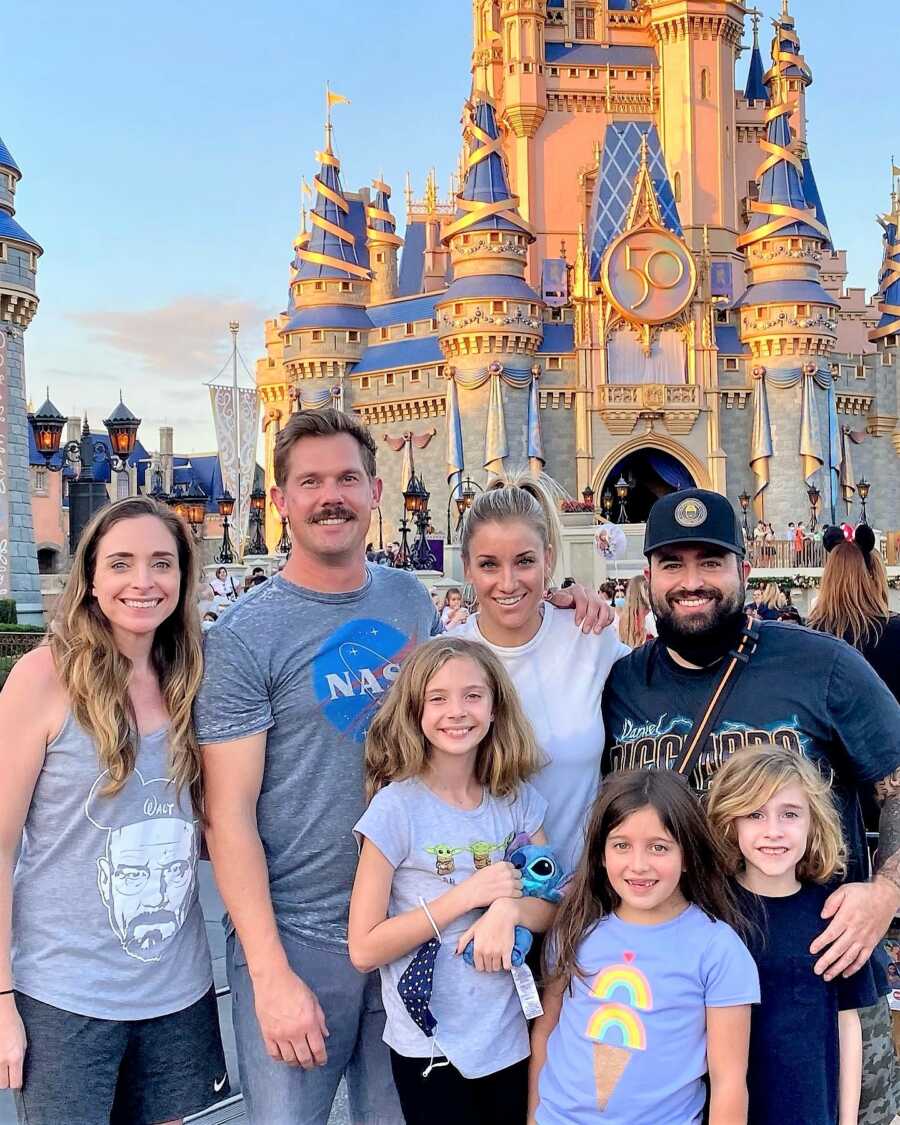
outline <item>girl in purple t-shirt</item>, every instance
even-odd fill
[[[709,1073],[710,1124],[747,1122],[746,1074],[751,1005],[759,1000],[758,977],[752,958],[731,925],[739,922],[724,871],[723,856],[697,800],[678,775],[668,771],[626,771],[605,779],[588,824],[586,848],[548,941],[547,984],[542,998],[545,1011],[533,1028],[528,1125],[630,1125],[642,1121],[658,1125],[693,1125],[701,1120],[705,1098],[703,1079]]]

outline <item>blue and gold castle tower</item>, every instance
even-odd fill
[[[886,252],[875,301],[846,286],[846,255],[833,247],[807,143],[806,98],[813,76],[786,0],[772,19],[771,61],[763,62],[758,13],[728,0],[473,0],[472,93],[464,109],[462,162],[450,198],[441,200],[431,171],[421,200],[406,189],[406,227],[400,238],[387,183],[349,193],[342,186],[329,126],[316,180],[311,231],[296,240],[288,308],[266,324],[266,354],[256,366],[264,403],[268,476],[274,436],[291,411],[337,402],[367,420],[378,438],[438,432],[416,456],[416,467],[431,491],[435,526],[467,475],[480,485],[527,467],[545,470],[572,494],[591,488],[600,505],[617,505],[616,482],[628,484],[628,515],[639,523],[658,495],[693,484],[753,499],[747,518],[764,517],[783,537],[789,521],[807,520],[816,494],[818,522],[860,517],[854,477],[869,479],[868,519],[879,527],[900,527],[897,343],[900,336],[900,218],[896,186],[883,225]],[[397,527],[406,461],[385,445],[380,461],[387,528]],[[745,38],[750,63],[738,63]]]

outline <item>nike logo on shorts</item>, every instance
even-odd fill
[[[215,1094],[219,1092],[224,1088],[227,1080],[227,1073],[219,1080],[214,1080],[213,1086]]]

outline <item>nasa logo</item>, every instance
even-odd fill
[[[704,523],[707,518],[707,508],[700,500],[691,498],[683,501],[675,508],[674,517],[676,523],[683,527],[695,527]]]
[[[331,724],[357,742],[364,741],[369,722],[389,686],[397,677],[403,660],[413,646],[410,638],[392,626],[374,619],[358,619],[347,623],[330,636],[313,660],[313,685],[326,717]]]

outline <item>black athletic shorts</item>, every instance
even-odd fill
[[[228,1095],[229,1085],[219,1028],[216,997],[212,988],[204,997],[180,1012],[144,1020],[118,1021],[81,1016],[46,1004],[17,992],[15,1001],[28,1037],[22,1089],[15,1094],[19,1125],[158,1125],[202,1110]]]

